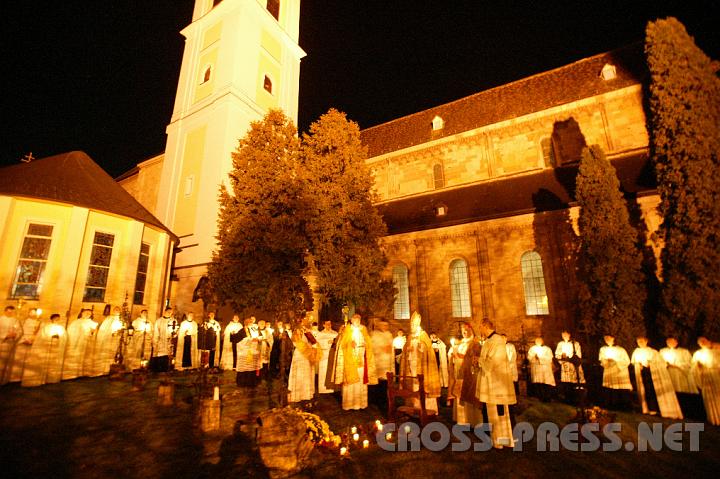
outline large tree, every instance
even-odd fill
[[[659,210],[663,218],[660,233],[664,241],[662,256],[662,272],[663,286],[660,322],[665,333],[691,337],[701,334],[717,337],[720,333],[720,229],[720,163],[718,157],[720,150],[720,81],[717,75],[718,63],[714,62],[699,49],[678,20],[670,18],[648,23],[645,48],[650,74],[650,121],[651,151],[657,175],[660,200]]]
[[[218,245],[208,271],[213,291],[221,303],[228,302],[238,309],[255,308],[275,313],[296,312],[313,308],[308,286],[304,276],[307,245],[304,229],[308,206],[304,183],[297,173],[300,168],[300,146],[296,129],[291,120],[278,110],[271,110],[262,121],[253,122],[246,136],[240,140],[237,150],[232,154],[233,168],[229,176],[230,191],[222,184],[220,192],[220,211],[218,223]]]
[[[578,278],[581,322],[586,332],[595,337],[605,334],[613,334],[624,347],[633,347],[637,336],[645,333],[643,307],[646,296],[642,266],[642,256],[638,246],[638,231],[630,225],[628,209],[615,170],[599,146],[595,145],[583,150],[576,183],[576,196],[580,209],[579,221],[580,247]]]
[[[355,122],[349,121],[344,113],[331,109],[310,126],[309,133],[303,136],[302,154],[308,191],[314,201],[311,215],[306,224],[306,229],[310,252],[314,261],[318,290],[329,300],[367,305],[371,298],[392,294],[392,289],[381,283],[381,274],[386,264],[386,258],[379,244],[379,239],[387,233],[385,225],[374,205],[374,181],[370,170],[366,163],[367,149],[361,144],[359,128]]]

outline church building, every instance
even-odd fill
[[[648,166],[648,135],[643,104],[643,82],[648,78],[641,44],[592,57],[363,130],[360,135],[368,150],[381,210],[389,231],[382,242],[390,261],[386,272],[399,290],[391,321],[396,328],[406,326],[412,311],[419,310],[427,328],[445,336],[458,333],[458,322],[489,317],[512,341],[524,334],[559,335],[560,328],[574,326],[576,315],[573,245],[577,240],[574,183],[582,145],[599,144],[615,167],[636,219],[651,233],[659,224],[654,178]],[[196,0],[192,23],[181,32],[187,38],[174,110],[168,127],[165,153],[141,163],[117,181],[180,238],[175,258],[169,300],[182,311],[201,312],[202,304],[191,299],[213,255],[218,209],[218,188],[231,170],[231,154],[252,121],[260,119],[271,108],[280,108],[296,122],[300,61],[305,54],[298,44],[300,0]]]

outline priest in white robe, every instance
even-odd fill
[[[631,357],[636,381],[638,398],[641,405],[643,414],[649,414],[653,415],[659,412],[662,417],[673,419],[684,419],[681,410],[665,361],[657,350],[648,346],[648,341],[646,337],[638,337],[636,341],[638,346],[633,352]]]
[[[132,322],[133,336],[129,339],[125,361],[130,370],[145,367],[151,355],[154,326],[148,316],[148,310],[144,309],[140,312],[140,316]]]
[[[151,364],[154,372],[167,372],[173,359],[175,354],[177,334],[179,327],[179,323],[173,315],[174,310],[168,306],[164,311],[162,316],[155,321],[154,331],[152,337],[152,343],[153,347]]]
[[[659,351],[663,359],[666,363],[673,386],[677,394],[698,394],[699,392],[691,373],[692,360],[692,356],[689,350],[685,348],[678,347],[678,342],[676,338],[670,337],[666,339],[666,347]]]
[[[447,352],[446,344],[441,340],[435,332],[431,332],[430,337],[437,364],[441,387],[447,388],[449,380],[448,375]]]
[[[534,341],[534,345],[528,349],[527,357],[530,366],[531,380],[535,388],[539,398],[544,402],[548,402],[552,396],[552,391],[556,384],[553,372],[553,351],[546,345],[541,337],[537,337]]]
[[[111,365],[115,363],[115,358],[119,348],[120,342],[123,338],[122,330],[126,327],[121,314],[121,307],[114,307],[111,315],[107,316],[100,325],[98,329],[95,348],[94,366],[91,375],[96,376],[104,375],[109,373]]]
[[[179,370],[195,369],[199,367],[198,336],[198,324],[194,321],[194,317],[193,313],[187,313],[183,321],[181,321],[178,331],[178,343],[175,367]]]
[[[293,329],[291,337],[294,347],[288,379],[288,402],[293,403],[312,400],[315,393],[315,386],[314,382],[315,370],[320,356],[320,352],[317,341],[311,332],[307,317],[299,326]]]
[[[357,313],[351,317],[350,323],[344,330],[338,341],[338,347],[343,353],[342,367],[337,367],[336,371],[342,371],[342,409],[347,410],[365,409],[368,405],[368,385],[378,384],[375,368],[374,356],[369,335],[365,326],[361,324],[361,316]]]
[[[488,423],[491,427],[491,437],[494,448],[510,447],[514,446],[509,406],[517,403],[506,347],[506,340],[504,336],[495,332],[494,324],[486,318],[480,322],[480,332],[485,338],[480,351],[479,364],[480,371],[476,391],[477,398],[486,405]]]
[[[7,384],[10,380],[12,369],[13,359],[16,345],[22,335],[23,330],[22,325],[16,316],[16,310],[14,306],[6,306],[3,314],[0,318],[0,385]]]
[[[716,426],[720,425],[720,349],[714,348],[711,341],[704,337],[698,338],[699,350],[694,353],[692,360],[692,365],[691,369],[695,383],[700,388],[706,412],[708,422]]]
[[[328,320],[323,322],[323,329],[315,334],[321,354],[318,365],[318,393],[322,394],[333,393],[335,390],[326,387],[327,373],[330,349],[331,349],[333,342],[338,335],[336,331],[332,329],[332,322]]]
[[[49,322],[43,322],[33,343],[24,368],[21,383],[22,387],[31,387],[60,382],[62,376],[62,372],[67,336],[65,329],[61,323],[61,318],[59,314],[52,314]]]
[[[237,363],[237,345],[241,340],[240,333],[243,328],[239,315],[235,314],[225,328],[223,336],[222,354],[220,360],[220,367],[224,370],[235,370]]]
[[[25,365],[35,339],[40,330],[41,322],[42,309],[36,309],[34,308],[30,310],[28,315],[22,323],[22,334],[19,340],[16,344],[13,361],[11,377],[10,382],[21,382]]]
[[[95,341],[98,324],[92,318],[92,309],[83,309],[80,314],[80,317],[72,321],[67,329],[66,348],[62,374],[62,379],[64,380],[91,375],[94,364]]]
[[[393,351],[393,336],[389,329],[389,325],[387,321],[376,321],[375,324],[376,327],[371,334],[371,340],[373,352],[375,359],[375,363],[376,375],[379,381],[387,380],[387,372],[395,373],[395,363]]]
[[[599,349],[599,361],[603,369],[603,388],[606,402],[609,407],[618,407],[627,408],[629,405],[629,394],[632,389],[628,368],[630,364],[630,359],[627,352],[624,348],[615,345],[615,338],[611,335],[604,336],[605,345]]]

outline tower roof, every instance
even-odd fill
[[[65,153],[6,167],[0,169],[0,194],[4,195],[26,197],[66,203],[132,218],[164,230],[177,242],[178,237],[164,225],[124,189],[85,153],[81,151],[72,151]]]

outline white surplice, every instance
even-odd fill
[[[647,405],[645,389],[641,374],[642,368],[646,367],[650,369],[651,377],[657,400],[660,414],[662,417],[674,419],[682,419],[683,417],[670,376],[668,372],[666,364],[664,360],[657,350],[649,347],[638,347],[634,351],[631,358],[631,363],[633,364],[639,400],[644,414],[650,412]]]
[[[22,335],[20,339],[16,344],[14,355],[10,382],[16,382],[22,381],[23,371],[33,343],[39,331],[41,324],[37,318],[29,316],[22,323]]]
[[[47,322],[42,324],[34,340],[24,368],[21,383],[22,387],[31,387],[60,382],[61,378],[67,338],[67,334],[64,327],[58,323]]]
[[[692,360],[692,356],[689,350],[685,348],[675,348],[665,347],[660,350],[660,354],[666,363],[669,374],[674,388],[677,393],[698,394],[699,392],[691,373]]]
[[[576,366],[570,360],[576,357],[578,358],[582,358],[582,353],[580,344],[576,341],[571,340],[569,341],[562,340],[556,345],[555,356],[560,363],[560,382],[577,384],[577,371],[579,371],[580,377],[580,383],[585,383],[584,373],[582,366],[578,366],[576,371]]]
[[[330,349],[335,338],[336,338],[339,333],[331,329],[328,331],[324,329],[316,333],[315,336],[318,342],[318,346],[322,353],[318,365],[318,393],[325,394],[334,392],[334,390],[326,388],[326,380]]]
[[[603,368],[603,387],[611,389],[619,389],[632,390],[628,367],[630,364],[630,359],[625,349],[619,346],[602,346],[599,352],[599,360]]]
[[[130,370],[141,367],[141,361],[149,359],[151,355],[153,334],[155,328],[152,322],[146,318],[137,318],[132,322],[133,330],[133,337],[129,340],[125,357],[125,362]]]
[[[548,346],[536,344],[529,348],[527,355],[530,366],[531,378],[531,383],[542,384],[546,384],[554,387],[556,384],[552,368],[553,360],[553,352]]]
[[[122,335],[123,323],[119,315],[113,315],[105,318],[98,329],[95,347],[95,351],[94,364],[91,375],[98,376],[108,374],[110,370],[110,366],[114,363]]]
[[[62,378],[63,380],[90,375],[94,364],[95,337],[98,325],[95,321],[90,318],[79,318],[72,321],[67,329],[66,349],[63,367]]]
[[[695,352],[692,359],[692,373],[696,384],[700,388],[708,420],[713,425],[720,426],[720,350],[716,349],[705,349],[703,348]]]
[[[180,323],[180,326],[178,332],[178,339],[175,366],[175,369],[181,370],[186,369],[194,369],[199,367],[198,338],[198,324],[193,320],[185,320]],[[187,340],[191,341],[190,350],[190,366],[183,366],[183,362],[185,359],[184,345]]]
[[[240,321],[231,321],[225,328],[223,336],[222,355],[221,353],[220,365],[221,369],[226,370],[234,369],[233,360],[233,344],[231,340],[231,335],[233,336],[239,333],[244,328]],[[237,348],[238,340],[235,347],[235,353],[237,358]]]
[[[16,345],[22,335],[22,326],[19,320],[15,317],[11,317],[3,315],[0,318],[0,385],[7,384],[10,380],[14,353]]]
[[[301,328],[292,331],[292,341],[295,346],[288,378],[288,401],[292,403],[312,399],[315,392],[314,378],[315,372],[315,366],[309,356],[312,346]]]

